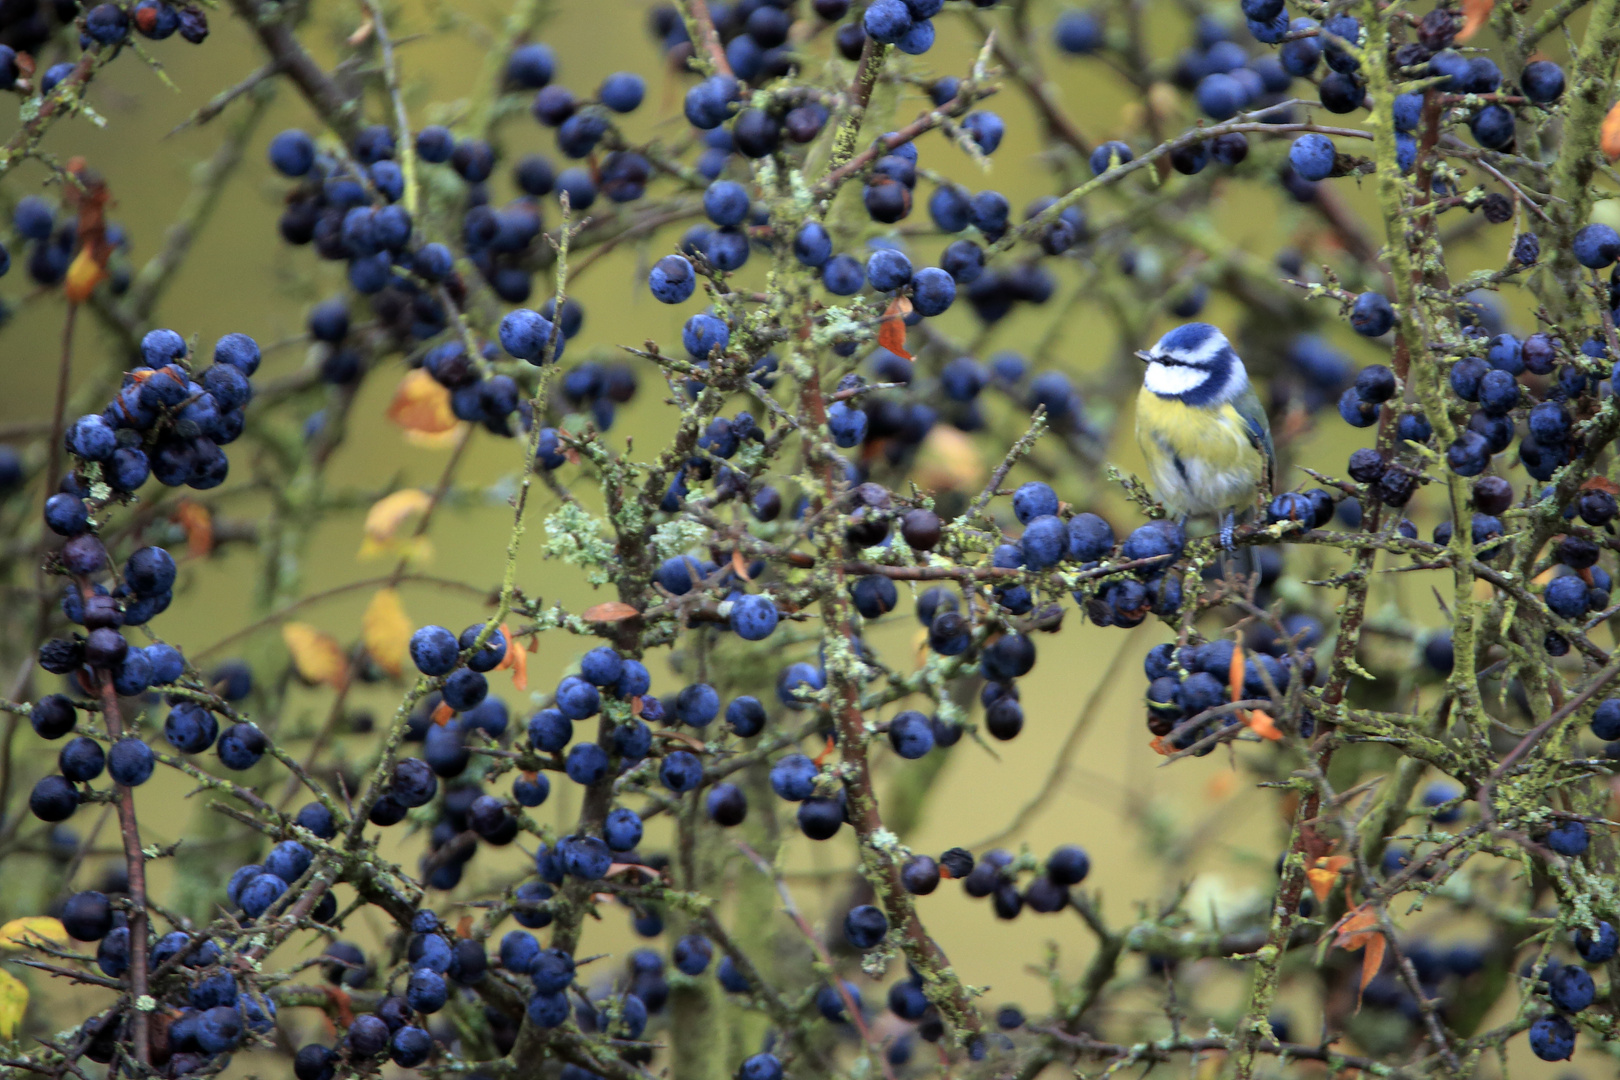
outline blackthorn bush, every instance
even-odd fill
[[[647,35],[600,35],[605,78],[553,36],[573,6],[517,0],[481,38],[484,71],[419,71],[415,41],[448,23],[366,0],[337,36],[317,6],[229,0],[264,66],[184,119],[217,147],[168,231],[97,170],[98,88],[127,69],[190,70],[159,41],[207,39],[210,13],[187,1],[0,8],[0,82],[21,104],[0,160],[19,289],[13,333],[55,342],[49,396],[18,395],[0,429],[0,660],[7,675],[0,766],[0,948],[0,1066],[19,1075],[172,1077],[271,1070],[313,1080],[393,1068],[490,1080],[883,1076],[1021,1077],[1191,1065],[1244,1079],[1302,1068],[1449,1078],[1598,1053],[1612,1040],[1619,898],[1610,815],[1620,733],[1613,641],[1620,319],[1620,0],[1329,5],[1278,0],[1053,8],[991,0],[684,0],[647,11]],[[267,314],[210,344],[157,313],[233,171],[275,195],[277,221],[259,239],[303,307],[293,330]],[[1075,936],[1029,957],[1051,1000],[991,1001],[952,903],[985,928],[1055,916]],[[1142,840],[1133,853],[1079,815],[1043,858],[1028,831],[1083,766],[1088,788],[1117,787]],[[1149,762],[1269,801],[1284,826],[1262,830],[1229,807],[1185,823],[1144,793]],[[357,430],[446,457],[432,486],[364,475]],[[237,577],[254,558],[250,624],[209,641],[207,576]],[[1125,762],[1088,761],[1083,739],[1140,692],[1146,729]],[[322,535],[363,516],[361,558],[386,558],[383,575],[328,582]],[[1180,886],[1123,916],[1102,894],[1152,862]],[[976,835],[943,837],[945,771],[973,776]],[[304,124],[255,138],[275,85],[299,97]],[[1063,91],[1069,72],[1130,100],[1119,117]],[[609,305],[596,266],[629,268]],[[327,602],[365,600],[341,632]],[[986,816],[1010,787],[1011,821]]]

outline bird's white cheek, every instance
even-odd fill
[[[1167,397],[1181,395],[1197,387],[1208,377],[1208,373],[1198,368],[1179,366],[1170,366],[1155,362],[1148,365],[1143,384],[1150,392]]]

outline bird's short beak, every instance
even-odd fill
[[[1140,360],[1146,363],[1150,363],[1154,362],[1156,358],[1151,352],[1145,350],[1135,351],[1135,356]]]

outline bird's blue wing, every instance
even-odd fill
[[[1262,453],[1265,459],[1265,475],[1262,482],[1262,488],[1269,496],[1275,476],[1275,452],[1266,411],[1253,389],[1249,388],[1231,403],[1234,409],[1244,421],[1247,435],[1251,444]]]

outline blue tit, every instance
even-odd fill
[[[1136,433],[1159,499],[1172,514],[1214,516],[1220,521],[1222,544],[1230,548],[1235,516],[1249,512],[1258,494],[1269,495],[1276,460],[1267,417],[1249,381],[1243,363],[1219,328],[1196,321],[1170,331],[1151,349],[1135,354],[1148,365],[1137,403]]]

